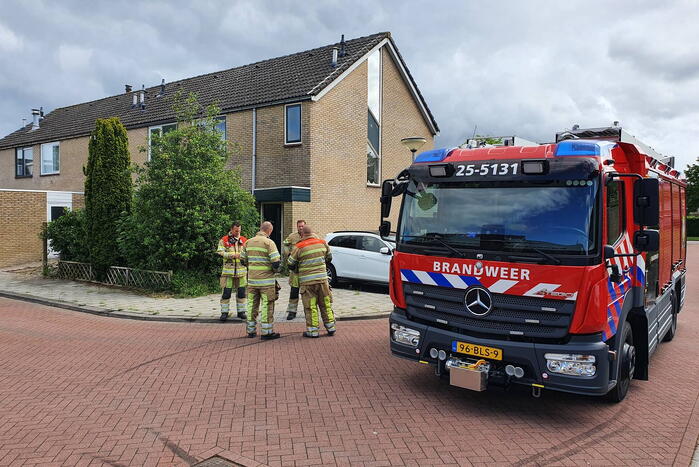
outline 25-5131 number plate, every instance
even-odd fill
[[[502,360],[503,356],[503,353],[501,349],[488,347],[459,341],[452,341],[452,351],[482,358],[497,360]]]

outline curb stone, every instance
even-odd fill
[[[149,315],[144,313],[136,313],[77,304],[53,299],[48,299],[20,293],[0,291],[0,297],[34,303],[46,306],[56,307],[73,311],[108,317],[146,321],[178,323],[221,324],[231,323],[236,325],[244,322],[236,317],[232,317],[223,323],[217,318],[185,317],[153,315]],[[390,311],[370,315],[362,316],[349,316],[345,317],[337,316],[336,321],[348,321],[378,319],[386,318],[390,315]]]

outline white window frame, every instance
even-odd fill
[[[41,144],[40,149],[40,175],[53,175],[60,174],[60,142],[53,142]],[[57,165],[59,166],[52,171],[44,171],[45,152],[49,152],[50,147],[50,155],[52,164],[53,162],[53,154],[54,148],[58,148],[58,158]]]
[[[284,136],[285,146],[290,146],[301,145],[303,137],[303,126],[302,119],[303,111],[301,103],[294,103],[290,104],[286,104],[284,107]],[[287,107],[299,106],[299,141],[294,141],[290,142],[288,138],[287,128]]]
[[[172,123],[168,123],[160,125],[152,126],[148,127],[148,147],[147,160],[150,161],[151,159],[151,134],[152,130],[159,130],[160,132],[161,137],[162,135],[163,127],[174,126],[176,130],[177,128],[177,123],[176,122]]]
[[[382,178],[382,137],[383,127],[382,123],[383,107],[383,61],[382,48],[379,48],[371,54],[378,54],[378,59],[379,65],[378,69],[379,93],[379,100],[378,104],[379,108],[379,118],[374,114],[369,107],[369,103],[367,99],[367,109],[378,123],[379,131],[379,147],[374,149],[367,136],[367,146],[373,148],[378,160],[378,181],[376,184],[370,183],[367,176],[366,185],[370,187],[380,187]],[[367,70],[367,91],[369,88],[369,82],[368,84],[369,74]],[[370,54],[367,58],[367,69],[368,71]]]

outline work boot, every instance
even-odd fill
[[[274,332],[273,333],[267,334],[261,336],[261,340],[271,340],[276,339],[281,337],[282,336],[278,333]]]
[[[331,330],[333,331],[328,330],[330,331],[327,331],[328,336],[330,336],[331,337],[335,335],[336,331],[337,330]]]
[[[247,332],[247,336],[248,338],[252,338],[256,337],[256,332],[249,332],[248,334]]]
[[[220,305],[220,309],[221,313],[220,318],[219,318],[221,322],[225,322],[228,318],[230,307],[230,305],[226,303],[221,303]]]
[[[295,311],[291,312],[290,310],[287,315],[286,320],[292,320],[296,318],[297,312]]]
[[[238,318],[244,321],[247,319],[246,313],[244,312],[238,312],[237,315]]]
[[[319,336],[318,334],[314,334],[309,332],[310,331],[306,331],[303,333],[303,337],[310,338],[318,338]]]

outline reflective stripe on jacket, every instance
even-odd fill
[[[289,258],[288,263],[290,268],[294,268],[298,265],[299,286],[308,285],[322,282],[327,280],[326,263],[331,261],[332,257],[329,247],[324,240],[312,237],[304,237],[296,246]]]
[[[280,255],[274,242],[263,232],[258,232],[256,236],[250,239],[244,244],[241,255],[242,262],[248,266],[248,286],[255,287],[267,287],[276,285],[274,277],[275,271],[275,263],[277,270],[281,259]]]

